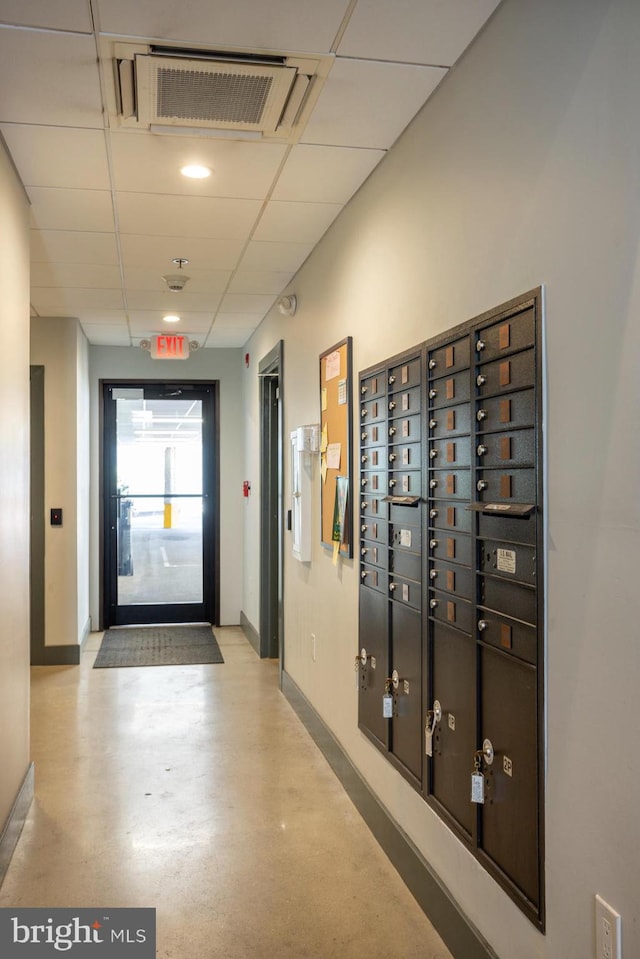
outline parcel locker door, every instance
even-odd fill
[[[470,637],[439,623],[434,623],[432,645],[432,700],[427,704],[430,710],[437,699],[442,709],[442,716],[435,726],[432,741],[432,757],[430,765],[430,792],[435,801],[464,833],[471,839],[475,809],[469,801],[470,761],[475,748],[475,701],[476,651],[474,643]]]
[[[483,766],[486,784],[484,804],[481,808],[480,848],[498,869],[536,908],[539,904],[540,884],[538,857],[539,822],[538,810],[537,673],[535,668],[498,651],[481,646],[481,741],[489,738],[494,750],[494,762]]]
[[[394,715],[391,721],[391,752],[399,763],[401,769],[414,784],[420,785],[422,776],[422,709],[421,700],[422,644],[421,637],[422,629],[421,612],[393,600],[390,604],[391,610],[391,656],[389,677],[396,669],[398,676],[398,689],[391,688],[394,698]]]
[[[389,674],[388,653],[388,628],[387,617],[388,601],[386,595],[361,585],[360,590],[360,624],[358,653],[364,652],[365,662],[358,665],[358,717],[359,727],[375,742],[386,749],[388,742],[388,720],[383,718],[383,699],[385,680]]]

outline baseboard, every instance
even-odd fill
[[[1,886],[7,871],[14,851],[23,828],[34,794],[34,764],[30,763],[23,782],[8,818],[7,822],[0,836],[0,886]]]
[[[240,617],[240,625],[244,632],[248,640],[254,649],[258,656],[260,656],[260,636],[243,612],[241,610]]]
[[[380,802],[354,766],[327,726],[289,675],[283,671],[282,680],[282,691],[322,753],[375,837],[418,903],[453,955],[462,959],[497,959],[496,954],[474,926],[463,914],[451,894],[407,835]]]
[[[45,646],[32,655],[31,666],[39,666],[78,665],[80,661],[81,644],[73,644],[71,645]]]

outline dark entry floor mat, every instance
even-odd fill
[[[124,627],[108,629],[105,633],[93,668],[204,664],[225,663],[219,646],[210,626],[199,625],[197,626],[168,626]]]

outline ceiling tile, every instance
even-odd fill
[[[338,48],[339,56],[446,66],[452,66],[498,5],[500,0],[436,0],[376,0],[359,0]]]
[[[384,150],[355,149],[315,145],[299,144],[293,147],[273,192],[272,199],[279,200],[334,203],[346,203],[385,155]]]
[[[82,327],[90,343],[97,346],[119,346],[130,347],[130,338],[128,329],[126,325],[118,326],[113,326],[90,323],[82,323]]]
[[[0,18],[3,23],[50,29],[91,33],[93,28],[90,16],[89,6],[86,0],[55,0],[55,4],[48,0],[2,0],[2,7],[0,13]]]
[[[240,271],[234,275],[229,287],[229,293],[262,294],[268,294],[277,295],[284,289],[294,276],[294,272],[272,272],[260,271],[252,272]]]
[[[0,112],[3,122],[25,123],[97,128],[103,128],[103,119],[96,49],[93,36],[85,36],[5,28],[0,27]]]
[[[267,196],[287,149],[285,145],[192,137],[157,135],[142,136],[134,132],[112,132],[111,137],[114,180],[117,191],[129,192],[191,195],[259,199]],[[183,166],[195,163],[206,166],[213,170],[211,177],[201,180],[187,179],[179,173]]]
[[[176,5],[174,0],[150,0],[133,3],[129,0],[99,0],[100,23],[103,32],[142,37],[161,37],[176,41],[189,41],[196,45],[207,44],[217,50],[228,45],[245,49],[316,52],[329,51],[349,5],[349,0],[325,0],[320,4],[315,0],[275,0],[269,3],[257,3],[253,0],[234,0],[233,5],[226,0],[192,0],[188,4]]]
[[[167,288],[162,275],[179,272],[177,266],[172,263],[161,272],[159,268],[133,267],[125,268],[125,283],[127,290],[167,292]],[[189,278],[186,293],[224,293],[232,274],[231,270],[203,270],[193,269],[190,262],[184,268],[184,272]]]
[[[107,233],[84,233],[65,231],[53,231],[31,230],[31,253],[32,261],[59,262],[70,264],[118,264],[118,259],[115,235]]]
[[[175,266],[172,262],[173,258],[182,257],[189,259],[189,271],[198,268],[208,268],[216,270],[234,270],[244,246],[244,241],[238,240],[230,241],[179,236],[134,235],[122,235],[121,246],[125,268],[136,267],[145,267],[159,270],[163,273],[173,272]]]
[[[254,240],[274,242],[291,241],[303,243],[315,243],[319,240],[342,209],[342,204],[332,204],[273,201],[267,204],[266,208],[254,233]]]
[[[52,127],[3,124],[0,129],[26,187],[36,186],[107,190],[110,186],[105,139],[102,131],[69,129]]]
[[[302,137],[303,143],[313,143],[388,149],[415,115],[446,73],[446,69],[431,67],[341,59],[336,62],[325,84]]]
[[[313,243],[294,243],[260,242],[252,241],[248,245],[241,262],[242,271],[264,270],[278,272],[296,272],[310,254],[313,248]]]
[[[31,288],[46,287],[73,287],[107,289],[120,289],[121,285],[120,269],[115,265],[103,265],[32,262],[31,267]]]
[[[32,226],[40,229],[81,230],[92,232],[113,232],[115,228],[111,193],[107,191],[94,191],[37,187],[30,187],[28,192],[31,203],[30,217]]]
[[[88,310],[123,310],[122,293],[118,290],[110,289],[106,290],[69,288],[34,288],[31,293],[31,300],[32,304],[41,316],[76,316]]]
[[[218,329],[214,327],[203,345],[207,348],[227,349],[228,348],[239,348],[244,347],[256,328],[232,328]]]
[[[206,333],[211,325],[213,317],[211,312],[180,312],[181,324],[163,324],[159,311],[147,310],[131,310],[129,314],[129,321],[132,333],[136,335],[143,335],[152,331],[166,333],[171,330],[182,333]]]
[[[275,299],[274,295],[227,294],[222,300],[220,304],[220,312],[223,314],[250,314],[259,315],[262,317],[266,314],[273,304]]]
[[[169,292],[158,292],[134,290],[127,290],[126,294],[128,309],[133,310],[141,310],[145,309],[156,310],[160,313],[175,313],[181,316],[188,312],[208,311],[211,318],[218,307],[223,293],[185,293],[173,294]]]
[[[255,329],[262,321],[264,317],[264,313],[248,314],[226,313],[219,312],[216,317],[214,324],[214,328],[219,330],[226,329],[235,329],[239,328],[248,329],[250,328]]]
[[[118,193],[117,198],[119,225],[123,234],[142,234],[240,240],[248,237],[262,205],[259,200],[234,199],[203,197],[164,196],[148,194]]]

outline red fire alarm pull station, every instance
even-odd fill
[[[251,489],[251,485],[249,481],[245,480],[244,482],[243,480],[243,497],[248,498],[250,494]]]

